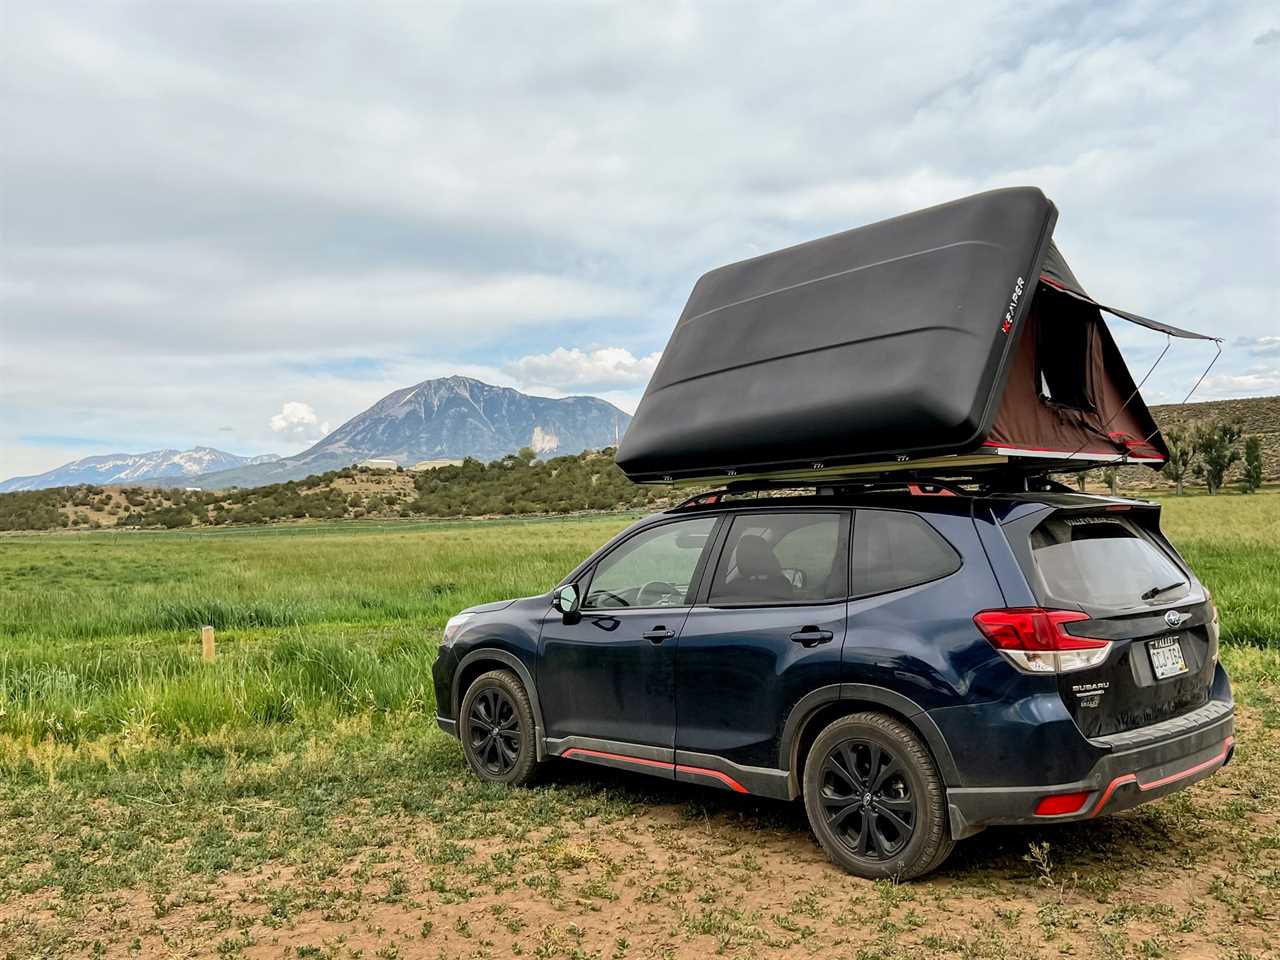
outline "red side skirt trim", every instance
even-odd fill
[[[676,771],[711,778],[722,782],[733,791],[744,794],[748,793],[747,789],[733,778],[722,772],[705,768],[701,768],[684,765],[676,765]]]
[[[671,763],[644,758],[622,755],[589,749],[573,747],[565,751],[561,756],[567,759],[571,759],[577,756],[593,757],[627,762],[633,764],[670,770],[674,767]]]
[[[583,748],[572,747],[559,756],[568,759],[579,757],[593,757],[618,761],[637,765],[676,771],[682,773],[706,777],[719,781],[735,792],[745,794],[749,792],[744,786],[723,772],[709,769],[630,756]]]

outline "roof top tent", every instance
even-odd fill
[[[1120,461],[1161,467],[1169,453],[1100,314],[1107,312],[1171,336],[1212,339],[1100,304],[1085,293],[1051,239],[1058,211],[1039,189],[1026,187],[991,191],[718,268],[699,278],[618,451],[617,464],[635,482],[706,482],[756,479],[795,480],[907,470],[967,476],[994,469],[1071,469]]]

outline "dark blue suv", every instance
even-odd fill
[[[833,860],[857,876],[912,878],[938,867],[958,841],[989,825],[1079,820],[1116,812],[1182,788],[1226,764],[1234,746],[1230,683],[1218,659],[1217,616],[1209,594],[1160,532],[1158,505],[1064,492],[972,493],[952,488],[905,485],[898,489],[743,499],[716,492],[635,524],[604,545],[547,594],[473,607],[450,620],[433,672],[441,728],[459,737],[472,770],[485,781],[523,785],[546,758],[569,758],[737,792],[789,800],[802,797],[814,834]]]

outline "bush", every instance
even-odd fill
[[[1195,447],[1200,458],[1194,469],[1196,474],[1204,479],[1211,495],[1215,494],[1221,488],[1224,476],[1231,466],[1241,458],[1238,443],[1243,433],[1237,424],[1214,420],[1198,426],[1194,434]]]
[[[1248,437],[1245,443],[1244,452],[1245,467],[1241,481],[1243,493],[1252,493],[1259,489],[1262,483],[1263,475],[1263,462],[1262,441],[1258,435]]]

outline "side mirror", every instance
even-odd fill
[[[580,598],[577,584],[567,584],[556,589],[553,594],[552,601],[554,607],[561,613],[563,621],[567,626],[581,621],[580,606]]]

